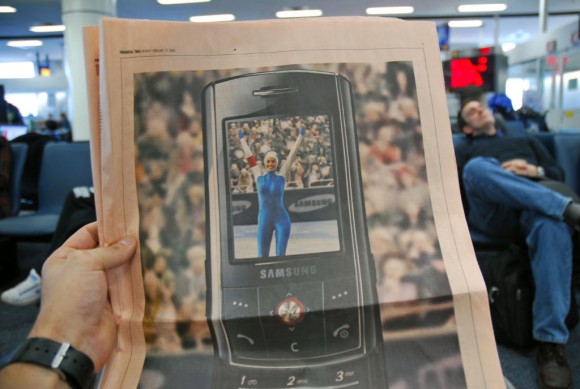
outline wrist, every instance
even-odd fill
[[[67,389],[72,387],[67,382],[63,381],[57,372],[51,369],[38,365],[27,363],[18,363],[20,362],[7,365],[0,371],[0,386],[4,389],[19,389],[24,387],[29,388],[34,387]]]
[[[80,352],[88,356],[92,362],[94,366],[97,366],[97,359],[95,355],[93,355],[91,348],[87,343],[85,338],[70,324],[56,323],[49,320],[42,320],[42,311],[37,321],[28,336],[28,339],[35,338],[43,338],[52,340],[61,343],[68,343]]]
[[[541,178],[545,177],[545,169],[541,166],[537,166],[536,169],[537,174],[536,175]]]

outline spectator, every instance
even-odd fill
[[[493,237],[508,239],[517,239],[523,234],[526,239],[536,289],[533,306],[534,317],[533,337],[540,342],[538,357],[539,379],[544,386],[552,388],[572,388],[572,374],[565,355],[564,346],[570,333],[564,321],[570,309],[572,254],[571,228],[580,229],[580,204],[540,184],[545,177],[562,180],[563,172],[538,141],[530,137],[498,137],[494,115],[478,100],[468,100],[463,103],[458,115],[458,122],[461,129],[468,137],[468,141],[456,147],[457,164],[467,203],[467,216],[469,225]]]

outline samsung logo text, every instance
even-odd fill
[[[280,268],[264,269],[260,271],[260,279],[272,279],[279,278],[296,277],[310,275],[314,275],[317,273],[317,269],[315,265],[309,266],[300,266]]]
[[[335,203],[335,194],[321,194],[304,198],[290,205],[288,208],[289,212],[300,213],[309,212],[324,208],[334,203]]]

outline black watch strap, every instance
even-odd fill
[[[15,354],[10,363],[29,363],[39,365],[54,370],[74,388],[87,388],[95,376],[93,362],[87,355],[75,349],[68,343],[61,343],[45,338],[28,338]]]

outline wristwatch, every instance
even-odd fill
[[[541,178],[545,177],[545,169],[541,166],[537,166],[537,177],[539,177]]]
[[[62,380],[67,382],[71,387],[81,389],[88,388],[95,375],[93,362],[87,355],[75,349],[68,343],[61,343],[45,338],[28,338],[15,354],[10,363],[29,363],[39,365],[50,369],[56,372]]]

